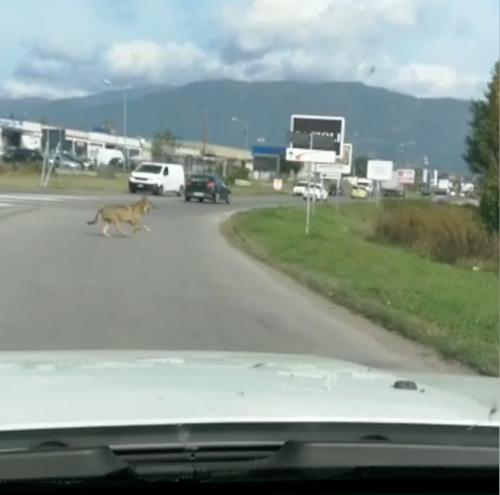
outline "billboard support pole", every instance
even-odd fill
[[[49,154],[49,141],[47,137],[45,145],[43,161],[41,174],[40,187],[44,187],[45,181],[45,177],[47,173],[47,166]]]
[[[306,212],[306,224],[305,231],[306,235],[309,235],[310,227],[310,218],[311,214],[310,207],[310,189],[311,167],[311,162],[308,162],[307,189],[307,196],[306,201],[307,199]]]
[[[58,152],[59,164],[58,174],[59,184],[61,187],[62,178],[62,174],[61,174],[63,166],[62,161],[62,152],[63,152],[62,148],[63,144],[62,133],[62,128],[60,128],[59,131],[59,142],[58,146],[59,148]]]
[[[56,149],[57,150],[53,153],[53,157],[52,162],[51,162],[45,177],[43,187],[47,187],[51,176],[55,166],[56,159],[58,155],[58,150]]]
[[[312,174],[313,182],[313,186],[312,191],[313,189],[314,193],[312,200],[312,213],[313,217],[315,215],[316,205],[316,186],[317,182],[316,173],[316,163],[313,163],[313,169]]]
[[[340,178],[337,178],[336,183],[336,202],[335,200],[336,206],[336,207],[337,212],[339,208],[340,194]]]
[[[306,227],[305,231],[306,235],[309,235],[310,229],[311,205],[311,169],[312,163],[308,162],[307,196],[306,201],[307,199],[306,212]],[[313,138],[314,140],[313,134],[309,134],[309,149],[313,150]]]

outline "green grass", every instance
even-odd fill
[[[252,182],[250,186],[245,186],[229,185],[233,195],[238,196],[261,196],[281,194],[291,194],[292,186],[289,184],[284,184],[282,191],[278,192],[274,190],[271,182]]]
[[[40,173],[32,172],[28,173],[10,172],[0,173],[0,188],[6,189],[29,190],[64,190],[87,191],[112,192],[127,192],[127,174],[116,174],[114,178],[99,177],[94,175],[73,175],[69,174],[59,175],[54,174],[51,178],[47,188],[40,188]],[[234,196],[260,196],[280,194],[273,189],[271,183],[263,182],[264,183],[254,182],[249,186],[238,186],[234,185],[230,186],[232,192]],[[290,188],[286,188],[281,194],[288,193]]]
[[[256,257],[280,269],[312,289],[387,328],[439,351],[444,357],[456,360],[483,374],[499,376],[499,281],[497,271],[476,271],[463,267],[443,264],[401,247],[380,244],[372,241],[375,207],[369,204],[342,205],[338,212],[330,205],[318,206],[312,220],[310,236],[305,237],[305,213],[303,209],[290,207],[263,209],[240,213],[230,218],[223,226],[223,232],[237,245]]]
[[[0,188],[9,189],[34,190],[69,190],[90,191],[113,192],[123,192],[127,191],[127,180],[125,176],[117,176],[114,178],[106,178],[94,176],[78,175],[63,175],[59,176],[55,175],[51,177],[47,188],[40,187],[40,174],[17,174],[13,172],[9,173],[0,174]]]

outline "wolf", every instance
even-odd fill
[[[142,218],[143,214],[152,211],[153,206],[146,196],[142,196],[141,200],[131,205],[107,205],[98,210],[94,219],[86,223],[92,225],[97,223],[100,218],[104,223],[102,232],[105,237],[112,237],[107,233],[112,224],[119,232],[126,235],[127,233],[121,228],[120,223],[128,223],[134,227],[134,234],[142,229],[148,233],[152,230],[142,223]]]

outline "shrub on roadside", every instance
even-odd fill
[[[250,172],[246,167],[232,167],[227,175],[227,181],[229,185],[234,184],[236,180],[249,180]]]
[[[114,179],[116,175],[116,168],[111,166],[102,166],[96,168],[97,172],[97,175],[99,178]]]
[[[33,174],[40,174],[42,169],[43,164],[38,162],[22,162],[18,163],[8,162],[0,162],[0,174],[11,174],[13,173],[26,175]]]
[[[460,206],[450,204],[419,201],[408,201],[404,202],[388,202],[384,204],[380,212],[375,216],[373,225],[376,239],[381,241],[399,245],[410,249],[433,260],[449,264],[468,263],[486,263],[490,265],[498,266],[499,239],[497,234],[488,232],[479,218],[477,208]]]

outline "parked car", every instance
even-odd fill
[[[307,185],[303,193],[303,199],[307,201],[308,195],[312,199],[316,198],[316,201],[327,201],[329,194],[327,190],[319,184],[312,184],[308,189]]]
[[[185,201],[189,201],[192,199],[196,199],[200,202],[207,200],[214,203],[218,203],[223,201],[229,204],[231,200],[231,191],[220,176],[216,174],[195,174],[190,176],[187,182],[185,192]]]
[[[35,149],[35,150],[30,149],[18,148],[10,148],[4,153],[3,160],[6,162],[43,162],[44,157],[40,150]]]
[[[296,197],[297,196],[302,196],[304,191],[307,186],[307,181],[298,181],[294,186],[292,190],[292,196]]]
[[[350,195],[352,199],[367,199],[369,194],[369,193],[366,188],[357,186],[358,187],[353,187],[353,188]]]
[[[329,188],[328,191],[330,196],[343,196],[345,191],[341,184],[340,183],[337,189],[337,183],[332,183]]]

